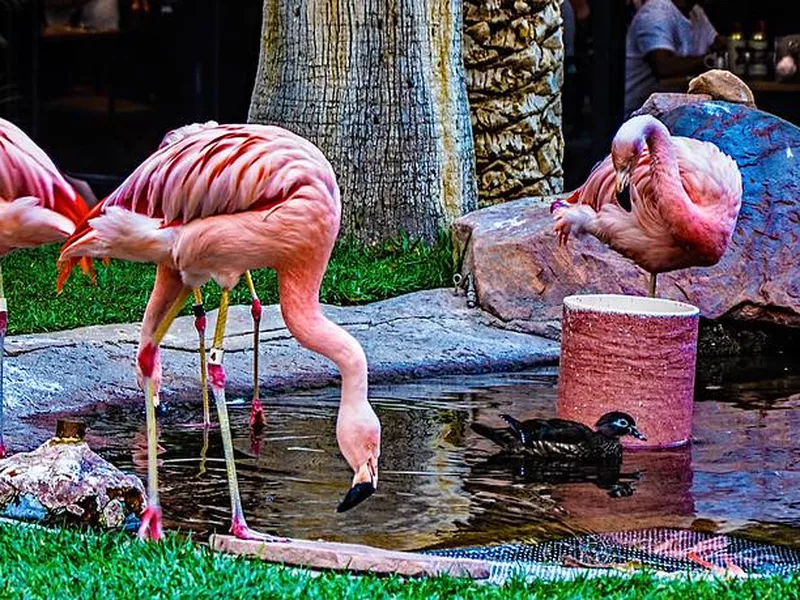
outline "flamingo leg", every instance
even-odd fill
[[[253,395],[250,419],[250,426],[256,432],[262,430],[266,424],[266,418],[259,397],[259,353],[260,331],[260,323],[262,312],[262,306],[256,292],[250,271],[246,271],[244,277],[251,295],[252,301],[251,313],[253,321],[254,332],[253,343],[253,354],[254,358],[253,367]]]
[[[4,344],[8,321],[7,304],[4,292],[2,275],[2,271],[0,267],[0,459],[5,458],[7,454],[7,451],[4,440],[4,373],[3,369],[4,357]]]
[[[649,282],[648,297],[652,298],[656,298],[656,287],[657,273],[651,273],[650,276]]]
[[[203,428],[203,443],[201,448],[200,457],[200,466],[198,476],[203,476],[206,472],[207,453],[209,445],[209,428]]]
[[[195,316],[195,327],[198,333],[199,341],[200,366],[203,409],[203,427],[207,429],[210,425],[210,410],[208,386],[207,375],[207,360],[205,342],[206,320],[206,315],[203,303],[202,291],[198,288],[194,288],[193,293],[194,297],[193,312]]]
[[[286,541],[280,538],[257,532],[249,528],[246,522],[242,508],[234,457],[234,452],[225,397],[225,374],[223,366],[223,343],[230,297],[230,288],[223,288],[212,346],[209,356],[209,363],[208,368],[212,391],[216,404],[225,457],[232,511],[232,518],[230,531],[236,538],[243,539],[269,541]]]
[[[145,392],[147,432],[148,476],[148,504],[142,516],[138,534],[139,539],[158,541],[164,536],[161,521],[161,509],[158,490],[157,455],[157,431],[155,397],[152,375],[159,344],[188,298],[190,293],[188,289],[184,289],[174,301],[153,335],[152,342],[147,344],[141,349],[138,359],[144,378],[143,385]]]

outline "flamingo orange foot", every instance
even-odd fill
[[[160,506],[148,506],[143,513],[137,535],[140,540],[159,541],[163,538],[163,532],[161,515],[162,514]]]

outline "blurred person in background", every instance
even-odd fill
[[[707,69],[703,59],[710,50],[725,48],[726,40],[719,35],[697,0],[631,0],[638,10],[632,20],[626,36],[626,62],[625,113],[626,117],[641,106],[644,102],[657,88],[659,79],[699,74]]]

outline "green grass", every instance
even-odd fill
[[[305,572],[269,565],[259,561],[216,554],[175,535],[170,535],[163,544],[143,544],[124,534],[79,534],[73,531],[45,531],[29,528],[0,526],[0,595],[3,599],[74,598],[132,599],[149,598],[354,598],[676,598],[683,599],[762,598],[791,599],[800,597],[800,579],[734,580],[693,581],[660,579],[647,575],[566,582],[513,582],[501,587],[448,578],[402,580],[396,577],[353,576],[329,573],[316,577]]]
[[[57,245],[30,250],[18,251],[3,258],[2,265],[9,310],[9,334],[55,331],[87,325],[140,321],[153,285],[155,270],[154,265],[114,261],[106,268],[98,262],[97,286],[93,286],[77,269],[60,296],[55,291]],[[438,243],[430,247],[404,238],[375,247],[367,247],[355,242],[342,242],[337,245],[324,280],[321,294],[323,302],[340,305],[363,304],[419,290],[452,285],[453,268],[452,252],[448,236],[442,235]],[[272,270],[261,270],[253,273],[257,290],[264,304],[277,302],[277,279]],[[205,288],[207,310],[215,308],[219,300],[219,288],[212,283]],[[249,294],[243,280],[233,292],[234,303],[249,303]],[[183,314],[189,314],[189,304]]]

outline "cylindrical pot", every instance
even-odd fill
[[[606,412],[624,411],[633,417],[640,432],[648,438],[646,442],[627,436],[622,441],[627,447],[675,447],[687,443],[691,436],[699,310],[691,305],[664,299],[601,294],[572,296],[564,298],[557,410],[559,417],[579,421],[591,426]]]

